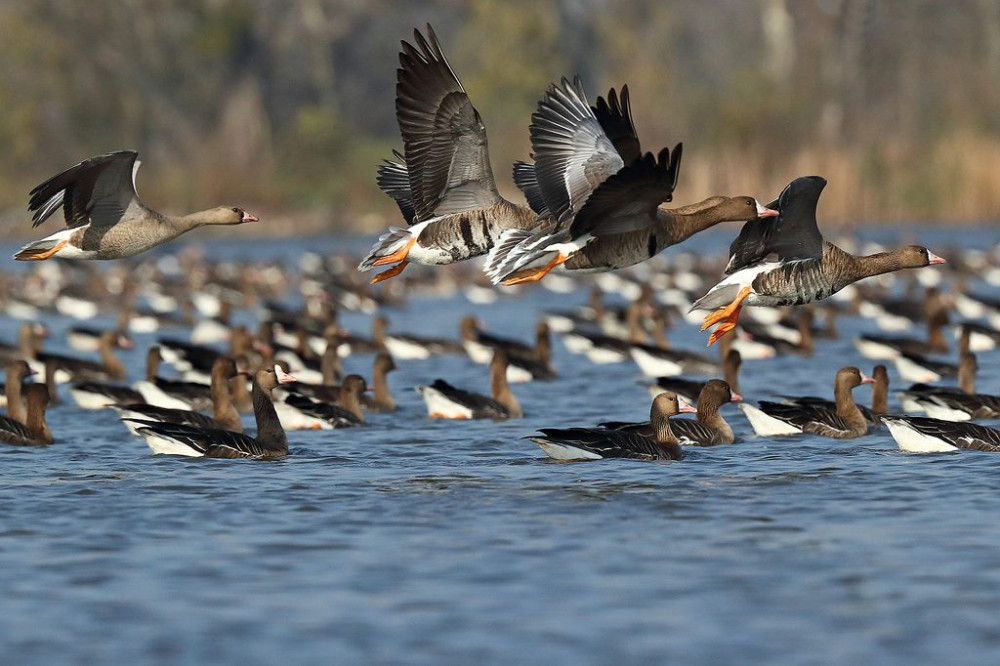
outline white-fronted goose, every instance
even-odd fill
[[[137,255],[195,228],[207,225],[235,225],[259,220],[239,207],[219,207],[178,217],[161,214],[147,207],[139,200],[135,187],[135,174],[140,164],[135,151],[125,150],[94,157],[83,161],[34,188],[30,194],[29,209],[33,214],[33,226],[37,227],[61,207],[67,228],[45,238],[28,244],[13,256],[18,260],[45,260],[55,255],[64,258],[112,260]]]
[[[886,366],[878,365],[873,368],[871,388],[871,408],[858,404],[856,405],[870,425],[878,425],[882,422],[880,416],[888,413],[888,395],[889,379]],[[819,407],[831,410],[836,410],[836,401],[813,396],[804,396],[802,397],[787,397],[782,400],[786,404],[810,407]]]
[[[950,452],[959,449],[969,449],[988,452],[1000,452],[1000,430],[967,422],[956,422],[917,416],[889,415],[882,418],[901,450],[914,453]]]
[[[13,420],[24,423],[25,419],[25,409],[22,399],[22,392],[24,387],[24,378],[34,373],[24,360],[16,360],[7,364],[4,389],[6,404],[7,417]]]
[[[283,427],[289,430],[310,429],[331,429],[364,425],[361,401],[361,396],[367,389],[367,384],[361,375],[348,375],[339,389],[339,398],[336,404],[313,399],[290,391],[275,402],[275,408]]]
[[[374,359],[372,376],[373,394],[371,400],[364,400],[364,407],[369,411],[375,413],[387,413],[396,411],[396,403],[389,389],[387,377],[388,373],[397,369],[393,358],[386,352],[380,352]]]
[[[742,401],[742,397],[732,392],[728,384],[720,379],[712,379],[707,382],[698,395],[695,419],[676,419],[672,423],[674,433],[682,445],[691,446],[711,446],[734,443],[735,439],[734,433],[719,411],[723,404]],[[632,423],[608,422],[600,424],[611,429],[636,431],[647,437],[651,435],[650,423]]]
[[[675,395],[668,392],[654,397],[650,412],[650,431],[648,437],[635,430],[617,430],[602,428],[540,428],[541,436],[536,435],[527,437],[552,458],[558,460],[583,460],[607,458],[626,458],[646,460],[680,460],[684,454],[677,437],[672,430],[670,418],[678,413],[693,412],[693,408],[685,404],[680,406]]]
[[[96,361],[40,351],[29,362],[39,374],[53,369],[56,383],[63,383],[73,380],[124,380],[126,375],[125,366],[112,350],[118,345],[119,335],[113,331],[105,331],[100,335],[98,349],[101,360]]]
[[[655,383],[645,385],[653,397],[659,393],[666,392],[675,393],[679,398],[692,404],[696,403],[701,392],[708,382],[692,380],[682,377],[664,376],[657,378]],[[729,349],[722,362],[722,369],[723,379],[730,387],[732,393],[740,394],[738,375],[743,361],[740,352],[735,349]]]
[[[463,419],[486,419],[501,420],[511,418],[521,418],[523,414],[519,403],[508,386],[506,353],[498,349],[494,354],[490,367],[491,397],[462,390],[454,387],[444,380],[438,379],[428,386],[419,386],[414,388],[424,400],[430,418]]]
[[[166,379],[158,376],[158,368],[162,359],[160,347],[154,345],[147,351],[146,370],[146,379],[135,382],[132,387],[139,392],[146,403],[169,408],[202,411],[211,410],[212,402],[211,388],[209,384]]]
[[[917,338],[868,334],[861,335],[854,342],[855,346],[862,355],[871,359],[895,359],[902,354],[921,355],[946,353],[950,348],[942,329],[949,323],[948,311],[944,308],[939,308],[927,318],[927,340],[922,340]]]
[[[659,204],[671,201],[678,177],[683,145],[643,155],[631,120],[627,89],[623,88],[620,105],[613,91],[609,94],[610,105],[599,98],[597,107],[590,107],[578,79],[571,85],[564,78],[561,88],[551,88],[532,117],[530,132],[535,161],[533,183],[526,178],[529,168],[525,165],[515,166],[515,177],[546,222],[533,229],[507,230],[492,252],[484,270],[495,284],[513,285],[540,279],[558,265],[562,264],[596,238],[639,231],[648,240],[648,230],[659,222]],[[577,172],[581,163],[586,169]]]
[[[704,318],[702,330],[718,324],[709,338],[709,345],[735,327],[743,305],[763,306],[799,305],[827,298],[848,285],[865,278],[902,269],[941,264],[945,261],[922,246],[911,246],[888,252],[859,257],[851,255],[823,239],[816,222],[816,205],[827,180],[817,176],[797,178],[785,188],[774,206],[780,211],[777,217],[755,219],[747,222],[730,248],[730,259],[725,271],[727,276],[693,305],[692,310],[715,310]],[[777,255],[777,261],[768,261],[770,255]]]
[[[975,355],[966,351],[961,357],[959,365],[959,388],[916,385],[911,387],[900,396],[904,407],[914,407],[913,412],[921,408],[929,417],[951,421],[961,421],[984,418],[1000,418],[1000,396],[976,393],[975,386],[975,376],[978,366]]]
[[[23,423],[8,416],[0,416],[0,441],[9,444],[23,446],[42,446],[51,444],[53,440],[51,432],[45,420],[45,409],[50,402],[49,390],[43,384],[33,384],[26,387],[24,393],[27,406],[27,416]]]
[[[239,414],[231,399],[230,380],[238,375],[236,364],[230,357],[220,357],[213,366],[211,379],[212,417],[193,410],[167,408],[140,402],[123,403],[110,405],[134,434],[138,434],[136,423],[127,419],[150,420],[171,423],[178,423],[203,428],[214,428],[237,432],[242,432],[242,425]]]
[[[405,360],[419,360],[426,359],[433,355],[448,353],[463,353],[463,349],[460,344],[452,340],[398,334],[386,332],[387,320],[384,316],[378,316],[373,319],[372,329],[374,341],[378,344],[383,345],[388,353],[394,358]]]
[[[873,383],[873,379],[864,375],[857,367],[844,367],[837,372],[834,382],[834,394],[835,408],[813,405],[793,405],[763,401],[756,407],[745,403],[740,406],[757,435],[762,436],[776,436],[809,433],[837,439],[849,439],[859,437],[867,433],[868,422],[854,401],[851,392],[854,387],[867,383]]]
[[[411,262],[429,265],[449,264],[487,253],[504,229],[528,227],[534,224],[537,216],[529,207],[513,204],[499,195],[490,165],[486,132],[481,118],[445,57],[433,29],[428,24],[426,37],[418,30],[414,30],[414,44],[402,41],[397,73],[396,113],[404,148],[400,163],[389,162],[379,173],[379,186],[396,200],[408,225],[406,229],[392,229],[380,238],[357,270],[366,271],[378,266],[394,266],[372,279],[373,284],[397,275]]]
[[[179,424],[150,421],[139,421],[138,431],[154,453],[199,457],[271,459],[287,456],[288,451],[287,438],[273,407],[271,393],[279,384],[285,384],[296,381],[294,377],[285,373],[277,365],[257,371],[254,376],[252,391],[257,432],[255,437],[219,429],[202,429]]]

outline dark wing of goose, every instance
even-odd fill
[[[955,422],[926,417],[904,416],[891,415],[882,418],[885,420],[902,422],[922,434],[943,440],[959,448],[993,452],[1000,452],[1000,430],[968,422]]]
[[[119,221],[137,195],[134,186],[134,170],[138,167],[136,151],[125,150],[98,156],[85,160],[55,176],[34,188],[30,193],[28,210],[33,213],[33,227],[40,225],[61,206],[67,227],[74,228],[88,224],[110,226]]]
[[[34,442],[34,437],[25,425],[18,421],[5,416],[0,416],[0,442],[18,445],[30,444]]]
[[[714,443],[716,437],[716,433],[713,429],[701,422],[694,419],[680,418],[675,418],[670,421],[671,429],[681,444],[702,445]]]
[[[507,412],[505,408],[490,397],[456,388],[443,380],[438,379],[430,386],[450,400],[468,407],[472,410],[475,416],[483,418],[506,418]]]
[[[622,85],[620,98],[614,88],[610,89],[606,100],[598,96],[596,105],[592,107],[595,116],[606,134],[625,164],[630,164],[642,156],[640,144],[631,114],[628,86]]]
[[[836,403],[828,399],[811,396],[806,396],[802,397],[783,397],[783,403],[788,405],[819,408],[827,410],[836,410]],[[857,406],[866,420],[870,423],[874,424],[879,422],[878,417],[868,407],[858,404]]]
[[[678,179],[682,145],[677,143],[672,153],[665,147],[656,157],[651,153],[625,167],[599,184],[576,215],[570,227],[570,235],[577,239],[587,233],[597,236],[623,233],[648,227],[656,223],[656,212],[659,204],[671,201]]]
[[[161,337],[157,343],[162,347],[168,347],[175,352],[186,361],[190,363],[194,369],[205,372],[210,372],[214,362],[223,354],[217,350],[208,346],[191,343],[173,338]]]
[[[706,382],[692,380],[680,377],[674,377],[658,377],[655,384],[660,388],[674,393],[690,402],[696,402],[698,397]]]
[[[775,204],[779,213],[777,217],[755,218],[745,223],[739,235],[730,246],[730,260],[726,268],[726,274],[763,262],[771,255],[776,255],[779,260],[784,262],[797,260],[822,258],[823,238],[818,229],[815,215],[817,202],[826,181],[818,176],[797,178],[784,189]]]
[[[415,212],[409,180],[409,174],[404,157],[394,150],[393,153],[398,161],[384,160],[382,164],[377,167],[376,181],[379,188],[393,199],[396,203],[407,224],[412,225],[415,220]]]
[[[549,441],[578,448],[596,453],[606,458],[635,458],[656,459],[666,457],[662,448],[652,441],[634,432],[584,428],[551,429],[545,428],[539,430]]]
[[[836,414],[835,407],[831,408],[815,405],[791,405],[762,401],[758,406],[770,416],[794,426],[805,431],[832,436],[838,433],[845,433],[851,430],[847,423]]]
[[[404,150],[416,220],[421,221],[436,216],[489,206],[501,200],[495,184],[489,161],[486,131],[480,116],[445,58],[433,29],[428,25],[426,38],[418,31],[414,30],[414,45],[402,41],[396,89],[396,114],[404,144]]]
[[[958,366],[954,364],[930,359],[918,354],[912,354],[903,352],[901,357],[930,370],[945,378],[953,378],[958,376]]]
[[[119,403],[128,402],[141,402],[143,399],[141,394],[137,391],[129,387],[98,382],[85,381],[73,383],[73,388],[79,390],[105,396]]]
[[[600,428],[622,432],[631,432],[647,438],[652,438],[655,434],[650,421],[634,422],[607,421],[599,423],[598,426]]]
[[[515,184],[522,192],[532,210],[541,217],[549,215],[549,211],[547,207],[536,177],[534,164],[521,161],[516,161],[513,166],[513,172],[512,176]]]
[[[514,340],[493,335],[480,331],[477,338],[478,342],[484,345],[494,348],[503,350],[510,355],[513,355],[522,358],[534,356],[535,350],[531,347],[521,342]]]
[[[963,411],[973,415],[980,412],[979,418],[988,418],[990,414],[1000,414],[1000,397],[986,394],[967,394],[959,392],[953,394],[945,393],[931,394],[930,399],[934,402],[946,407]]]
[[[123,411],[141,414],[151,420],[167,423],[181,424],[201,428],[219,428],[219,423],[213,418],[199,412],[189,410],[169,408],[143,403],[132,403],[128,404],[121,404],[114,406]]]
[[[185,444],[209,457],[224,458],[254,458],[266,455],[267,451],[258,440],[250,436],[221,429],[204,429],[181,424],[129,419],[142,424],[138,432],[150,431],[156,434]]]
[[[601,127],[588,103],[580,79],[576,78],[572,84],[564,78],[559,86],[551,86],[533,114],[529,130],[535,161],[535,175],[547,208],[559,223],[570,219],[581,207],[598,185],[624,167],[624,162]]]
[[[336,426],[349,426],[358,425],[360,422],[355,415],[339,406],[320,402],[299,394],[289,393],[285,400],[287,404],[311,416],[325,420]]]

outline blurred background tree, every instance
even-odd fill
[[[544,87],[563,76],[582,75],[592,102],[611,86],[630,85],[636,122],[647,150],[683,140],[686,149],[678,205],[713,194],[749,194],[769,200],[794,176],[817,172],[831,181],[821,207],[824,221],[996,220],[1000,206],[1000,0],[303,0],[90,0],[26,0],[0,4],[0,142],[0,233],[27,234],[26,195],[32,185],[88,156],[126,147],[138,148],[147,164],[138,183],[145,201],[175,213],[230,201],[267,213],[275,233],[376,229],[397,218],[390,201],[374,188],[374,166],[399,144],[393,105],[397,45],[429,21],[435,26],[446,53],[488,126],[494,170],[505,194],[520,200],[508,177],[510,163],[529,153],[527,124]]]

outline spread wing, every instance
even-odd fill
[[[725,272],[729,274],[765,261],[771,255],[776,255],[779,261],[785,262],[807,259],[818,259],[822,257],[823,239],[818,229],[815,214],[819,196],[827,181],[817,175],[795,179],[783,190],[776,203],[778,217],[755,218],[745,223],[738,237],[732,243],[730,249],[730,260]]]
[[[138,201],[133,178],[139,166],[136,151],[126,150],[98,156],[85,160],[40,184],[30,192],[28,210],[33,213],[33,227],[39,226],[61,206],[67,227],[72,228],[88,225],[110,226],[118,222],[133,201]]]
[[[606,100],[601,97],[597,97],[597,102],[593,109],[595,116],[625,164],[630,164],[642,156],[640,144],[631,114],[628,85],[622,85],[620,97],[614,88],[610,89]]]
[[[433,29],[428,25],[426,38],[418,30],[414,30],[414,45],[403,41],[399,58],[401,67],[397,70],[396,113],[404,145],[405,163],[409,170],[409,181],[415,217],[419,221],[436,216],[492,205],[501,199],[496,187],[490,165],[485,127],[478,112],[473,106],[459,80],[445,58]]]
[[[535,176],[547,208],[558,221],[568,220],[578,211],[597,186],[621,169],[625,164],[601,126],[588,103],[580,79],[576,78],[572,83],[563,78],[560,85],[551,86],[533,114],[529,131],[535,160]]]
[[[409,180],[409,173],[403,156],[394,150],[393,154],[397,161],[385,159],[377,168],[376,180],[378,187],[395,201],[408,225],[412,225],[415,220],[415,212]]]
[[[515,184],[522,192],[532,210],[541,217],[550,215],[536,177],[534,164],[520,161],[516,161],[513,166],[513,179]]]
[[[588,233],[595,236],[617,234],[649,227],[656,222],[656,212],[659,204],[670,201],[678,179],[682,145],[678,143],[672,154],[666,147],[655,158],[651,152],[603,181],[586,201],[570,225],[570,236],[578,238]]]

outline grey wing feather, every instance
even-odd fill
[[[399,55],[400,67],[397,71],[396,114],[404,144],[405,162],[409,170],[409,180],[416,220],[421,221],[436,216],[489,206],[501,200],[490,168],[486,132],[481,117],[470,101],[462,85],[445,58],[433,29],[428,25],[426,38],[418,31],[414,30],[414,46],[404,41]]]
[[[624,162],[602,129],[586,99],[580,79],[576,78],[572,84],[564,78],[560,85],[550,87],[534,114],[529,131],[535,160],[536,179],[548,209],[558,221],[568,220],[578,211],[597,186],[624,166]]]
[[[385,160],[377,168],[376,180],[378,187],[395,201],[408,225],[412,225],[415,220],[415,212],[409,180],[409,173],[403,156],[394,150],[393,154],[399,161]]]
[[[134,186],[134,172],[138,165],[136,151],[126,150],[98,156],[85,160],[53,177],[36,187],[30,192],[28,209],[33,213],[33,227],[40,225],[61,206],[67,227],[72,228],[86,225],[109,226],[117,223],[137,198]]]
[[[547,207],[536,177],[534,164],[518,161],[513,164],[513,179],[515,184],[523,193],[529,205],[534,212],[540,216],[545,216],[549,215],[549,211]]]

